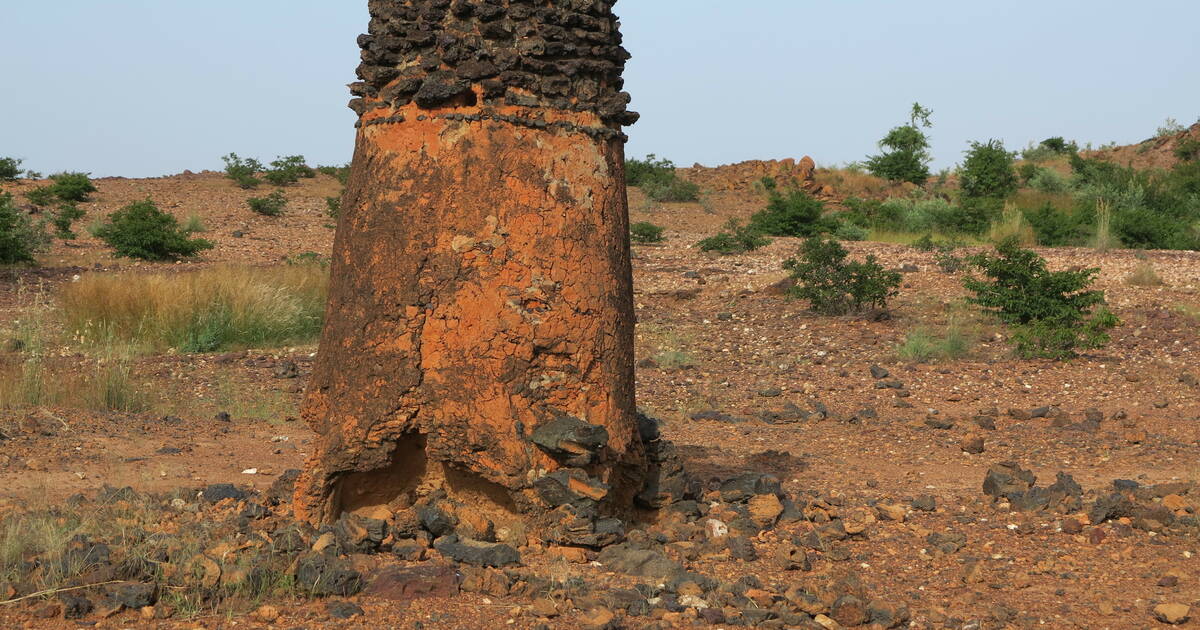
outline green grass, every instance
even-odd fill
[[[1165,284],[1150,262],[1141,262],[1125,279],[1125,283],[1132,286],[1147,287],[1163,286]]]
[[[986,240],[976,236],[957,234],[947,234],[935,231],[934,232],[926,231],[912,232],[875,228],[871,228],[866,240],[876,242],[911,245],[927,236],[935,241],[946,242],[952,242],[966,246],[976,246],[986,244]]]

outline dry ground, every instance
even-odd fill
[[[797,242],[785,238],[749,255],[716,258],[691,246],[733,216],[746,216],[760,204],[751,192],[714,194],[702,204],[653,204],[631,190],[632,218],[668,226],[665,245],[635,247],[639,405],[665,422],[665,434],[682,448],[694,472],[714,478],[750,469],[777,473],[789,492],[813,490],[853,505],[907,502],[924,494],[936,498],[937,511],[911,510],[904,522],[882,521],[815,564],[817,573],[857,573],[875,596],[909,605],[917,627],[1139,628],[1157,625],[1150,611],[1159,602],[1189,603],[1200,617],[1200,541],[1195,536],[1163,535],[1117,523],[1064,534],[1062,515],[1010,513],[983,495],[980,485],[990,465],[1008,459],[1036,472],[1043,486],[1059,471],[1070,472],[1089,494],[1107,493],[1114,479],[1131,479],[1143,485],[1200,481],[1200,391],[1185,375],[1200,375],[1200,254],[1145,252],[1165,286],[1129,286],[1124,279],[1142,260],[1130,251],[1044,250],[1053,267],[1098,266],[1101,285],[1123,324],[1108,347],[1067,363],[1013,360],[1001,329],[956,305],[964,293],[957,277],[939,272],[930,255],[897,244],[850,244],[854,255],[873,253],[889,266],[913,265],[888,321],[817,317],[773,288]],[[294,417],[315,346],[211,355],[142,357],[132,372],[152,401],[152,411],[139,414],[94,413],[67,408],[10,409],[0,412],[0,462],[0,514],[110,485],[157,491],[226,481],[266,489],[284,469],[300,467],[312,434]],[[180,271],[217,262],[271,264],[307,250],[327,254],[333,232],[324,213],[324,197],[337,193],[337,182],[323,175],[289,189],[290,211],[278,219],[254,216],[242,203],[248,195],[215,173],[146,180],[105,179],[81,226],[131,201],[150,197],[181,218],[199,215],[217,246],[199,261],[170,266]],[[452,600],[420,600],[409,607],[359,595],[367,618],[335,622],[315,603],[279,603],[285,616],[272,627],[532,628],[547,621],[525,611],[526,603],[464,594]],[[37,271],[7,271],[0,286],[0,328],[13,326],[35,299],[53,302],[56,289],[78,273],[160,267],[116,259],[86,234],[70,247],[57,243]],[[951,317],[965,325],[975,343],[966,359],[920,364],[898,360],[895,349],[913,327],[943,330]],[[268,627],[248,617],[145,622],[127,613],[95,622],[95,627]],[[724,579],[746,574],[782,584],[795,578],[763,560],[747,563],[724,560],[703,567]],[[1006,411],[1056,406],[1076,424],[1091,407],[1106,417],[1096,432],[1074,430],[1050,418],[1019,419]],[[551,560],[534,549],[526,563],[541,571],[605,580],[603,568]],[[0,607],[0,625],[7,627],[77,627],[76,622],[39,620],[21,605]],[[761,418],[790,404],[810,410],[817,401],[829,408],[827,419],[787,423]],[[963,533],[967,545],[955,554],[934,553],[925,542],[930,532]],[[904,390],[876,389],[871,365],[886,367]],[[989,407],[1001,412],[994,431],[981,430],[968,419]],[[970,433],[984,436],[985,452],[968,455],[959,445]],[[797,529],[764,533],[760,542],[768,550]],[[275,378],[277,365],[295,360],[299,378]],[[66,349],[56,362],[86,364],[81,351]],[[936,430],[924,421],[931,416],[953,420],[953,428]],[[568,614],[550,627],[575,627],[578,619]],[[213,418],[220,410],[232,415],[229,423]]]

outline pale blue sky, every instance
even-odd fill
[[[685,165],[810,155],[824,165],[863,158],[890,126],[903,122],[914,99],[934,110],[932,136],[937,167],[957,163],[968,140],[998,137],[1013,149],[1054,134],[1092,143],[1132,143],[1150,136],[1168,116],[1190,125],[1200,116],[1200,2],[1185,0],[1110,1],[1106,0],[1009,0],[1005,2],[841,0],[622,0],[616,5],[633,58],[625,76],[642,121],[629,130],[631,156],[653,152]],[[83,170],[98,175],[151,176],[220,167],[220,156],[231,151],[268,160],[283,154],[305,154],[311,163],[343,163],[351,158],[354,116],[345,106],[358,56],[354,38],[367,27],[365,0],[0,0],[0,156],[23,157],[27,167],[42,171]]]

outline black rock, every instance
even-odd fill
[[[590,464],[598,451],[607,445],[609,438],[608,432],[604,427],[587,423],[577,418],[564,414],[536,428],[530,438],[533,443],[550,455],[566,461],[571,466],[581,466]]]
[[[1135,491],[1141,487],[1140,483],[1134,480],[1116,479],[1112,482],[1114,489],[1120,492],[1124,492]]]
[[[887,369],[877,365],[872,365],[869,369],[871,377],[877,380],[887,379],[891,374]]]
[[[441,106],[457,98],[466,96],[471,93],[471,87],[469,82],[460,79],[450,72],[434,72],[427,77],[413,98],[418,106],[427,109]]]
[[[434,547],[438,552],[455,561],[466,564],[483,567],[503,567],[520,563],[520,555],[518,551],[507,544],[494,544],[471,541],[447,541],[435,543]]]
[[[650,549],[640,548],[630,543],[623,543],[607,547],[601,551],[597,559],[602,565],[611,570],[633,576],[655,578],[664,580],[683,572],[683,568],[677,563],[668,558],[660,552]]]
[[[454,521],[444,512],[438,508],[433,506],[425,506],[418,509],[417,515],[421,526],[435,537],[441,537],[453,533],[455,526]]]
[[[326,604],[326,611],[333,619],[350,619],[357,616],[363,616],[365,613],[363,609],[354,603],[343,601],[328,601]]]
[[[721,499],[726,502],[737,503],[745,502],[757,495],[775,494],[777,496],[783,496],[779,479],[771,475],[760,473],[746,473],[724,481],[720,486]]]
[[[223,411],[216,414],[215,419],[220,422],[226,422],[226,423],[231,421],[231,417],[229,413]]]
[[[364,586],[363,578],[358,572],[351,569],[340,559],[322,554],[313,554],[303,558],[296,564],[295,579],[309,593],[317,597],[339,596],[347,597],[358,593]]]
[[[726,544],[733,559],[748,562],[757,561],[758,555],[753,544],[748,538],[740,536],[726,536]]]
[[[932,512],[936,510],[936,498],[931,495],[921,495],[911,500],[910,505],[916,510],[927,512]]]
[[[126,583],[115,586],[112,590],[113,597],[126,608],[135,610],[154,605],[157,600],[158,592],[156,584]]]
[[[1031,471],[1023,469],[1014,462],[1003,462],[992,466],[989,470],[983,483],[983,493],[996,498],[1004,497],[1017,492],[1023,492],[1033,487],[1036,482],[1036,477]]]
[[[1089,520],[1095,526],[1108,520],[1131,516],[1135,507],[1131,500],[1122,493],[1114,493],[1107,496],[1099,498],[1089,511]]]
[[[991,416],[977,415],[972,418],[972,422],[982,429],[989,430],[996,430],[995,418]]]
[[[213,484],[206,487],[201,494],[201,498],[205,501],[211,503],[215,503],[225,499],[243,500],[249,495],[245,492],[232,484],[223,483],[225,484]]]
[[[62,605],[63,611],[63,615],[65,619],[80,619],[92,612],[94,605],[87,597],[73,593],[67,592],[58,594],[59,601]]]

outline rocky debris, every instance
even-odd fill
[[[232,484],[222,483],[207,486],[201,493],[201,498],[205,501],[211,503],[216,503],[226,499],[238,501],[245,499],[247,497],[247,493]]]
[[[624,543],[607,547],[599,553],[597,561],[606,568],[629,575],[662,579],[668,579],[683,572],[682,566],[666,557],[663,553],[644,546],[630,543]]]
[[[331,618],[344,620],[365,615],[364,610],[356,604],[344,601],[332,600],[326,602],[325,606],[327,612]]]
[[[996,498],[1006,497],[1012,494],[1025,491],[1033,487],[1036,482],[1036,476],[1030,471],[1023,469],[1014,462],[1002,462],[991,467],[988,472],[983,483],[983,492],[989,496]]]
[[[276,365],[273,371],[274,378],[279,379],[295,379],[299,377],[299,368],[296,362],[290,359],[283,361]]]
[[[537,427],[531,435],[530,441],[547,453],[559,459],[569,466],[585,466],[592,463],[599,450],[607,445],[609,437],[607,430],[603,427],[590,424],[571,416],[563,414]]]

